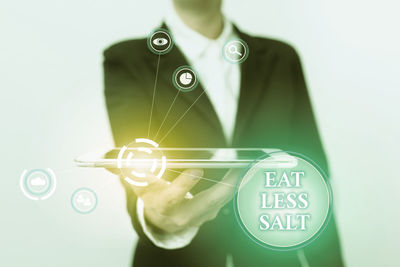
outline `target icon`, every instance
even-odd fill
[[[147,186],[148,182],[143,179],[151,175],[160,179],[166,170],[166,157],[162,153],[157,143],[149,139],[143,138],[138,138],[127,146],[123,146],[119,152],[117,160],[117,167],[120,169],[125,181],[134,186]]]

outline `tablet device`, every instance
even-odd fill
[[[194,168],[205,168],[210,169],[217,168],[245,168],[259,159],[268,157],[269,153],[274,152],[270,162],[269,167],[276,164],[283,165],[292,165],[297,163],[294,158],[283,152],[278,149],[264,148],[155,148],[146,148],[147,151],[140,151],[136,148],[127,148],[122,152],[121,148],[115,148],[107,151],[93,152],[82,155],[75,159],[77,166],[82,167],[97,167],[110,169],[115,168],[131,168],[133,163],[143,168],[150,167],[156,162],[161,162],[164,158],[166,162],[166,167],[171,169],[175,168],[179,169]]]

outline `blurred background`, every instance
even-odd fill
[[[114,42],[124,39],[145,36],[159,24],[168,1],[156,0],[137,1],[133,0],[48,0],[28,1],[5,1],[0,10],[1,39],[0,44],[0,76],[1,156],[0,201],[1,205],[0,230],[0,266],[129,266],[136,238],[125,209],[125,196],[117,178],[100,169],[80,169],[74,166],[73,159],[83,153],[113,147],[102,91],[102,50]],[[348,266],[399,266],[398,240],[400,233],[398,160],[400,129],[399,123],[400,69],[399,2],[394,0],[335,0],[297,0],[224,0],[224,11],[242,30],[258,35],[281,39],[294,45],[301,55],[321,133],[331,166],[335,201],[335,208],[345,261]],[[19,187],[19,179],[23,169],[52,168],[57,176],[58,185],[53,197],[43,201],[32,201],[24,196]],[[88,187],[96,191],[99,203],[95,211],[86,215],[77,214],[71,207],[70,199],[73,192],[79,187]]]

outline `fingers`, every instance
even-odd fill
[[[174,198],[183,198],[201,179],[203,174],[203,170],[201,169],[187,169],[176,178],[175,179],[171,184],[168,190],[169,195]]]
[[[236,182],[239,178],[242,170],[240,169],[232,169],[228,171],[228,172],[220,182],[206,190],[203,191],[195,196],[192,202],[193,208],[199,211],[199,214],[212,212],[217,211],[221,208],[228,202],[232,199],[235,190],[235,186]]]
[[[213,220],[216,218],[220,210],[221,209],[212,209],[211,211],[207,211],[207,213],[201,214],[200,214],[190,221],[190,224],[193,226],[198,227],[205,223],[205,222]]]
[[[173,208],[179,205],[183,202],[189,198],[188,193],[198,182],[201,179],[203,172],[201,169],[188,169],[183,172],[169,185],[167,189],[161,192],[160,193],[159,197],[163,199],[163,205],[166,210]]]
[[[159,197],[163,198],[166,204],[171,203],[179,203],[196,184],[200,181],[203,174],[203,170],[199,169],[188,169],[178,176],[175,180],[170,183],[162,179],[158,179],[157,177],[150,175],[144,178],[137,179],[137,181],[132,179],[125,181],[130,184],[136,195],[140,197],[147,193],[151,192],[155,194]],[[141,183],[147,183],[148,185],[142,187]]]
[[[233,191],[234,193],[236,183],[239,178],[241,171],[240,169],[233,169],[229,170],[221,181],[208,189],[202,192],[202,193],[201,197],[205,199],[205,203],[209,203],[218,202],[218,200],[222,200],[226,198],[226,197],[230,197],[233,196]]]
[[[147,175],[146,177],[138,179],[130,179],[124,178],[125,182],[126,182],[130,185],[134,192],[138,197],[140,197],[151,190],[151,191],[155,191],[159,189],[165,188],[169,185],[168,184],[165,180],[160,179],[155,176],[151,175]]]
[[[243,171],[243,169],[230,169],[225,175],[223,179],[220,181],[222,182],[226,185],[230,185],[230,187],[235,187],[236,185],[236,184],[240,178]]]

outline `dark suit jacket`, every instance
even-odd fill
[[[292,47],[284,43],[269,39],[250,36],[235,29],[241,38],[248,44],[250,52],[246,61],[241,64],[241,73],[240,98],[232,147],[267,147],[299,152],[313,159],[327,172],[327,164],[318,132],[298,55]],[[269,250],[254,243],[242,231],[237,223],[232,210],[232,203],[228,204],[215,220],[204,224],[190,245],[180,249],[170,250],[161,249],[152,244],[143,233],[136,217],[136,197],[129,187],[125,185],[127,196],[127,207],[132,219],[133,225],[139,236],[139,240],[134,257],[134,267],[148,266],[199,267],[225,266],[226,253],[232,253],[235,267],[266,266],[300,266],[296,251],[280,252]],[[121,146],[129,143],[138,137],[147,137],[158,56],[149,51],[145,38],[119,42],[104,51],[105,96],[111,126],[116,146]],[[215,111],[206,94],[202,95],[197,102],[160,145],[164,147],[227,147],[220,123]],[[153,138],[177,92],[171,81],[173,72],[180,66],[188,64],[179,48],[175,46],[168,54],[160,56],[158,77],[150,135]],[[340,248],[334,219],[332,218],[326,230],[311,244],[305,248],[305,254],[311,266],[342,266]],[[201,84],[192,92],[180,93],[156,141],[160,140],[201,93],[203,89]],[[194,190],[195,193],[214,184],[202,180]],[[221,175],[208,170],[207,177],[221,178]]]

